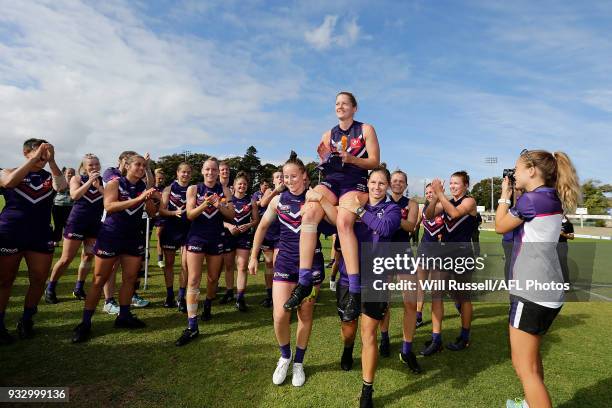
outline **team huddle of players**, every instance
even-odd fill
[[[186,163],[181,163],[171,184],[161,189],[149,167],[149,158],[133,152],[121,153],[117,167],[102,172],[96,155],[86,154],[68,189],[74,203],[65,227],[62,255],[52,268],[54,246],[49,225],[54,192],[67,188],[65,178],[55,162],[53,146],[42,139],[30,139],[23,145],[24,165],[0,172],[0,189],[7,202],[0,216],[0,345],[14,341],[3,322],[11,287],[23,258],[27,263],[30,283],[17,329],[20,338],[33,337],[33,316],[43,293],[47,303],[57,303],[55,284],[83,246],[74,296],[84,301],[82,321],[73,329],[72,342],[86,342],[92,334],[92,316],[104,291],[106,312],[117,314],[114,327],[132,329],[146,326],[129,310],[145,301],[137,295],[145,248],[144,212],[157,220],[167,294],[164,307],[176,307],[187,315],[187,326],[175,342],[180,347],[199,337],[199,319],[208,322],[222,269],[226,270],[226,291],[220,303],[235,301],[237,310],[247,311],[245,296],[248,275],[256,274],[261,253],[265,260],[267,297],[262,304],[273,309],[274,330],[281,354],[271,380],[282,385],[291,366],[293,386],[305,384],[304,359],[313,325],[314,303],[326,274],[319,235],[336,234],[333,288],[336,294],[344,346],[340,361],[341,369],[352,370],[353,347],[359,322],[362,345],[363,382],[360,406],[373,407],[373,385],[378,355],[389,356],[389,302],[361,300],[360,244],[370,242],[404,242],[410,252],[409,238],[419,222],[425,231],[417,252],[426,256],[441,241],[457,243],[454,257],[472,254],[471,238],[477,222],[476,201],[468,195],[469,177],[463,170],[451,175],[447,198],[442,180],[434,179],[426,191],[427,203],[420,215],[417,203],[405,196],[407,177],[403,171],[392,172],[381,166],[378,139],[373,126],[354,120],[358,102],[350,92],[340,92],[336,97],[337,126],[324,133],[317,148],[323,182],[311,189],[305,165],[294,153],[273,176],[272,185],[261,183],[259,191],[249,196],[250,180],[245,173],[236,174],[230,186],[229,165],[211,157],[202,164],[203,182],[189,186],[193,169]],[[505,178],[496,218],[496,230],[500,233],[512,232],[516,244],[534,239],[552,239],[564,209],[576,204],[577,177],[566,154],[525,150],[517,160],[514,186],[526,191],[509,211],[513,185]],[[541,372],[531,370],[539,360],[539,339],[547,330],[562,306],[562,301],[551,305],[515,296],[511,298],[509,325],[514,365],[526,391],[526,401],[509,401],[507,406],[551,406]],[[412,373],[422,373],[412,343],[416,327],[421,324],[422,297],[407,294],[404,298],[403,339],[399,357]],[[452,293],[461,317],[461,333],[445,347],[456,352],[469,347],[472,310],[469,292]],[[432,295],[432,338],[419,353],[428,357],[442,350],[443,297],[440,293]],[[175,298],[173,270],[177,251],[181,256],[180,290]],[[441,271],[419,269],[410,279],[439,279]],[[296,346],[292,351],[290,320],[293,309],[297,314]],[[206,266],[206,291],[199,316],[200,289],[204,262]],[[122,274],[117,303],[114,299],[114,279],[119,266]],[[84,282],[93,262],[93,277],[86,292]],[[518,250],[512,260],[520,264]],[[234,294],[234,268],[238,273]],[[380,326],[380,346],[376,337]]]

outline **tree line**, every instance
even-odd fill
[[[236,174],[241,171],[247,173],[250,177],[252,188],[258,187],[263,179],[271,182],[273,173],[281,168],[277,164],[262,163],[254,146],[249,146],[243,156],[235,156],[224,159],[228,164],[231,170],[231,182]],[[191,165],[193,169],[191,183],[195,184],[204,180],[200,171],[203,162],[212,156],[202,153],[177,153],[160,157],[157,161],[153,162],[154,168],[162,168],[168,179],[173,177],[179,164],[185,161]],[[605,194],[612,192],[612,184],[602,184],[599,180],[589,179],[582,184],[582,201],[580,206],[588,208],[589,214],[606,214],[608,209],[611,205],[612,198],[607,198]],[[470,193],[475,199],[478,205],[490,209],[491,205],[491,177],[481,180],[471,187]],[[319,183],[318,163],[314,162],[305,163],[311,182],[311,187]],[[502,177],[493,177],[493,184],[494,198],[493,203],[495,210],[497,207],[497,200],[501,193]]]

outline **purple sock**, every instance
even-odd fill
[[[461,304],[459,303],[455,303],[455,307],[460,314],[461,312]]]
[[[294,363],[303,363],[304,356],[306,351],[306,348],[303,349],[299,347],[296,347],[294,361]]]
[[[462,327],[460,335],[463,340],[467,342],[468,341],[469,341],[470,332],[470,328],[466,328],[468,329]]]
[[[300,268],[299,271],[299,278],[298,283],[303,286],[311,286],[312,284],[312,269],[310,268]]]
[[[272,288],[268,288],[266,289],[267,295],[267,297],[271,299],[272,297]]]
[[[360,276],[359,274],[350,274],[348,275],[349,283],[349,293],[361,293],[361,289]]]
[[[5,316],[5,312],[0,312],[0,330],[4,330],[6,329],[4,321]]]
[[[85,281],[83,280],[79,280],[76,282],[75,289],[77,291],[83,290]]]
[[[186,288],[184,287],[180,287],[178,293],[178,297],[181,298],[185,298],[186,294]]]
[[[174,295],[173,286],[171,286],[166,288],[167,292],[167,297],[174,297]]]
[[[381,331],[381,340],[383,341],[387,341],[388,343],[389,339],[389,335],[388,331]]]
[[[130,312],[130,305],[120,305],[119,319],[120,318],[126,318],[129,316]]]
[[[50,291],[55,291],[56,285],[57,285],[57,281],[49,281],[48,283],[47,290]]]
[[[402,343],[402,354],[408,354],[411,352],[412,346],[412,342],[404,341]]]
[[[437,342],[435,343],[441,344],[442,340],[441,333],[438,333],[432,332],[432,342]]]
[[[206,308],[210,308],[212,304],[212,300],[207,298],[206,298],[204,302],[204,307]]]
[[[158,262],[163,261],[163,255],[159,254],[158,253],[157,260],[158,258]]]
[[[22,318],[24,321],[28,321],[32,320],[32,317],[36,314],[37,310],[37,308],[35,307],[24,307]]]
[[[239,300],[244,299],[245,291],[243,290],[239,290],[237,295],[237,299]]]
[[[91,323],[92,317],[95,311],[95,310],[91,309],[93,310],[84,309],[83,312],[82,323],[88,327],[91,327]]]
[[[106,304],[110,303],[114,301],[114,297],[109,298],[105,299],[105,304]]]
[[[422,312],[417,312],[417,313],[416,317],[417,321],[422,321]]]
[[[280,346],[279,346],[281,354],[282,357],[286,359],[292,358],[291,357],[291,352],[290,343],[288,343],[288,344]]]
[[[196,317],[192,317],[188,318],[188,326],[191,331],[194,331],[198,329],[197,315]]]

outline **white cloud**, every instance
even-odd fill
[[[3,147],[0,151],[0,167],[16,166],[21,162],[20,143],[28,137],[43,137],[55,144],[59,163],[73,166],[85,152],[96,152],[106,164],[112,164],[120,150],[151,151],[154,157],[183,145],[196,146],[224,143],[226,135],[248,134],[250,128],[267,122],[282,123],[291,120],[266,110],[266,105],[294,98],[299,91],[302,78],[294,73],[257,78],[248,69],[249,55],[244,55],[241,50],[224,49],[212,41],[188,36],[180,37],[157,34],[146,27],[135,11],[121,3],[103,3],[103,9],[79,3],[58,1],[51,5],[26,2],[11,3],[0,16],[0,52],[2,56],[0,67],[0,135]]]
[[[599,109],[607,112],[612,113],[612,89],[599,89],[597,90],[591,90],[586,93],[583,99],[587,103]]]
[[[354,44],[360,36],[360,28],[357,22],[356,17],[344,23],[341,30],[336,30],[336,26],[338,21],[338,16],[334,15],[327,15],[321,25],[311,30],[305,32],[304,37],[307,43],[317,50],[324,50],[336,45],[340,47],[348,47]]]

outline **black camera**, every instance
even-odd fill
[[[513,185],[515,182],[515,169],[511,168],[512,169],[504,169],[502,178],[508,177],[508,178]]]

